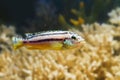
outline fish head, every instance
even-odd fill
[[[84,40],[82,37],[75,33],[71,32],[69,32],[70,35],[68,36],[70,37],[64,40],[64,44],[65,48],[73,48],[77,47],[81,45],[81,42],[85,41]]]
[[[71,40],[73,44],[77,44],[81,42],[82,41],[84,41],[84,39],[79,35],[73,32],[70,32],[70,40]]]

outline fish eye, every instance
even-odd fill
[[[75,40],[77,38],[74,36],[70,37]]]

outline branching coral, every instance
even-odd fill
[[[113,10],[109,13],[108,14],[110,18],[109,20],[112,24],[116,24],[120,25],[120,8],[119,7],[117,8],[114,10]]]
[[[120,43],[120,26],[119,28],[120,24],[120,8],[118,6],[117,8],[113,10],[109,13],[108,14],[110,18],[109,21],[111,24],[116,25],[116,28],[113,29],[116,31],[114,35],[114,38],[115,42],[113,42],[117,45],[114,47],[116,52],[119,52],[116,54],[120,54],[119,51],[120,53],[120,45],[119,47]]]
[[[120,56],[114,56],[114,55],[116,52],[115,48],[116,46],[120,47],[114,38],[115,35],[120,33],[119,29],[120,27],[116,27],[112,25],[107,24],[103,24],[93,23],[95,24],[88,25],[84,25],[82,26],[83,32],[80,32],[76,30],[73,29],[71,30],[83,36],[84,37],[86,42],[82,48],[75,49],[71,50],[61,51],[49,51],[51,50],[46,51],[32,50],[28,50],[25,48],[24,47],[18,50],[14,51],[6,51],[7,49],[4,50],[0,55],[0,78],[1,80],[5,79],[10,80],[55,80],[119,80],[120,78],[120,70],[119,72],[120,66],[120,59],[119,61]],[[4,41],[10,44],[7,46],[12,46],[11,43],[10,37],[8,37],[9,42]],[[7,30],[6,28],[3,29]],[[12,34],[14,33],[9,33]]]
[[[10,48],[12,48],[11,44],[12,45],[11,39],[14,34],[15,36],[15,30],[13,26],[10,26],[8,27],[4,25],[1,25],[0,28],[0,51],[7,51],[5,50],[9,51],[13,49]]]

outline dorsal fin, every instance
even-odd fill
[[[38,32],[34,33],[34,36],[45,35],[57,34],[68,33],[68,31],[63,31],[57,30],[59,31],[46,31]]]
[[[50,35],[57,34],[65,34],[69,32],[70,31],[62,31],[58,30],[60,31],[45,31],[33,33],[28,33],[24,34],[26,35],[26,38],[30,38],[38,36]]]
[[[34,36],[33,33],[27,33],[25,34],[26,38],[30,38]]]

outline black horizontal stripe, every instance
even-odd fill
[[[47,39],[37,40],[31,41],[27,40],[29,41],[24,41],[24,43],[39,43],[44,42],[57,41],[64,41],[64,39],[56,39],[50,38],[52,39]]]

